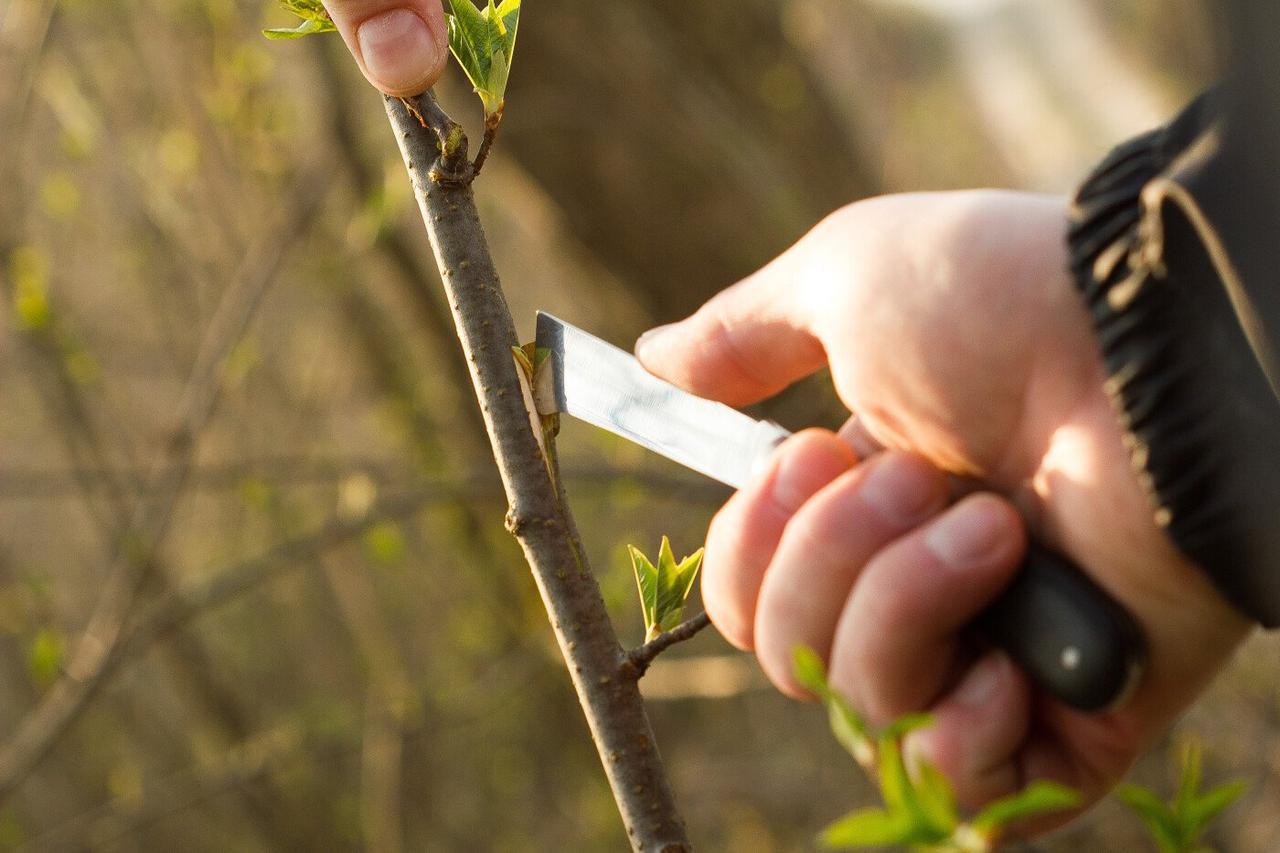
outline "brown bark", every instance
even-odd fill
[[[409,102],[386,98],[386,107],[428,231],[509,504],[507,527],[518,539],[529,562],[632,843],[636,851],[683,851],[691,849],[675,803],[634,676],[620,645],[576,533],[569,511],[552,479],[530,424],[511,348],[519,343],[469,186],[475,172],[467,160],[467,142],[461,131],[428,94]]]

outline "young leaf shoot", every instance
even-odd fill
[[[308,35],[334,31],[336,29],[327,11],[319,0],[279,0],[281,6],[298,17],[300,21],[295,28],[273,28],[262,30],[267,38],[276,40],[301,38]]]
[[[930,763],[918,760],[914,775],[908,771],[902,741],[912,731],[930,725],[929,715],[907,714],[873,735],[867,723],[827,681],[824,665],[814,650],[799,646],[794,653],[794,670],[797,680],[826,704],[835,736],[879,784],[885,808],[859,809],[832,823],[820,835],[819,842],[823,847],[845,849],[902,844],[920,850],[954,853],[985,853],[994,849],[1006,825],[1031,816],[1069,809],[1079,804],[1081,796],[1066,787],[1050,782],[1036,782],[1019,792],[995,802],[969,822],[961,819],[953,789],[944,775]]]
[[[668,537],[663,536],[656,567],[639,549],[629,545],[628,549],[639,592],[646,629],[646,642],[651,641],[663,632],[674,628],[680,624],[685,602],[691,591],[702,561],[703,548],[677,562],[674,557]]]
[[[489,0],[483,8],[477,8],[471,0],[449,0],[451,12],[448,16],[448,38],[450,49],[461,66],[481,99],[487,124],[496,123],[495,118],[500,117],[504,106],[504,97],[515,46],[521,0],[505,0],[495,7],[493,0]]]
[[[1195,853],[1204,849],[1199,840],[1209,823],[1231,804],[1243,791],[1246,785],[1239,781],[1224,784],[1202,793],[1200,789],[1202,778],[1202,757],[1199,743],[1193,740],[1185,744],[1182,753],[1181,775],[1178,793],[1166,804],[1151,790],[1135,784],[1122,784],[1116,788],[1115,795],[1142,820],[1160,853]]]

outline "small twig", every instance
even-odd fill
[[[503,113],[500,107],[497,112],[485,117],[485,128],[483,138],[472,166],[472,179],[478,176],[485,162],[496,139],[501,122]]]
[[[704,611],[638,647],[626,653],[623,665],[624,671],[638,679],[642,677],[656,657],[673,645],[690,639],[710,624],[709,616]]]

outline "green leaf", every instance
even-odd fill
[[[836,739],[862,767],[870,767],[875,759],[875,751],[868,724],[849,704],[839,693],[831,692],[826,700],[830,727]]]
[[[651,631],[656,622],[656,607],[657,569],[641,551],[633,546],[627,545],[628,550],[639,593],[643,616],[647,632]]]
[[[646,641],[651,640],[664,631],[670,630],[680,624],[684,605],[699,571],[703,554],[703,548],[678,562],[674,558],[668,537],[664,536],[660,548],[658,562],[656,566],[641,552],[632,545],[628,549],[636,579],[646,626]]]
[[[987,806],[971,821],[974,828],[980,831],[997,830],[1012,822],[1036,815],[1070,809],[1080,804],[1082,798],[1078,792],[1061,784],[1043,780],[1034,782],[1019,792],[1000,799]]]
[[[1141,786],[1127,783],[1118,786],[1113,793],[1119,800],[1136,813],[1146,826],[1156,843],[1161,853],[1177,853],[1181,849],[1180,834],[1174,814],[1152,791]]]
[[[1181,751],[1181,768],[1178,791],[1169,803],[1164,803],[1152,790],[1133,784],[1122,784],[1115,789],[1115,796],[1141,818],[1161,853],[1182,853],[1200,849],[1198,841],[1206,826],[1235,800],[1247,788],[1243,782],[1233,782],[1219,786],[1202,795],[1199,790],[1204,776],[1201,748],[1197,741],[1189,740]]]
[[[314,20],[304,20],[293,28],[272,28],[261,31],[266,38],[274,40],[287,40],[301,38],[308,35],[331,31],[335,29],[331,23],[327,27],[321,22]]]
[[[916,774],[916,789],[921,807],[930,823],[941,831],[952,833],[960,821],[954,790],[948,780],[937,767],[926,761],[919,761]]]
[[[313,34],[335,31],[336,29],[326,9],[319,0],[280,0],[280,6],[300,18],[299,24],[293,28],[272,28],[263,30],[263,35],[272,40],[294,39]]]
[[[1195,833],[1193,838],[1197,838],[1206,826],[1210,822],[1229,806],[1246,790],[1247,786],[1243,781],[1236,781],[1218,786],[1207,793],[1196,798],[1182,815],[1185,827],[1193,828]]]
[[[497,6],[496,13],[502,22],[504,31],[503,47],[509,64],[513,59],[521,4],[521,0],[505,0]]]
[[[793,651],[793,673],[800,684],[820,698],[826,698],[831,692],[826,679],[825,667],[821,659],[813,649],[803,645],[797,645]]]
[[[28,670],[33,682],[39,687],[44,688],[53,683],[61,673],[66,654],[66,643],[63,634],[55,629],[43,628],[38,631],[32,639],[27,650],[27,658]]]
[[[902,750],[901,737],[908,731],[928,722],[927,715],[909,715],[887,727],[878,740],[878,761],[879,783],[883,799],[890,812],[903,817],[912,828],[911,842],[936,843],[948,837],[954,828],[955,821],[935,822],[932,818],[933,813],[923,802],[919,792],[908,774]]]
[[[793,651],[793,670],[798,682],[824,701],[827,708],[830,726],[836,739],[855,759],[861,766],[868,767],[873,763],[875,751],[871,740],[869,727],[863,718],[855,712],[845,699],[829,687],[823,662],[816,652],[807,646],[799,645]]]
[[[831,848],[849,848],[879,846],[910,843],[914,840],[915,828],[907,815],[875,809],[867,809],[850,813],[825,828],[819,838],[819,845]]]
[[[1199,793],[1203,778],[1202,750],[1199,741],[1190,739],[1185,743],[1181,752],[1181,771],[1178,791],[1173,801],[1171,818],[1183,847],[1189,849],[1195,845],[1207,824],[1226,808],[1242,793],[1246,786],[1241,782],[1229,783],[1218,787],[1204,794]]]
[[[531,345],[519,346],[512,345],[511,349],[516,362],[528,381],[532,384],[535,374],[535,366],[530,357],[528,347]]]
[[[902,738],[911,731],[929,725],[933,720],[928,714],[908,714],[895,720],[883,729],[878,737],[878,763],[879,781],[884,801],[891,811],[904,811],[911,816],[913,824],[923,829],[923,837],[916,840],[936,841],[950,833],[950,827],[936,827],[930,819],[928,809],[923,805],[905,766],[905,758],[902,751]]]
[[[258,476],[249,475],[242,478],[238,484],[238,489],[242,502],[250,509],[261,512],[265,512],[271,508],[274,494],[270,484],[264,479]]]
[[[451,12],[448,16],[448,39],[450,48],[478,93],[487,81],[490,59],[487,49],[488,29],[484,14],[469,0],[450,0]]]
[[[932,725],[933,721],[932,715],[925,713],[911,713],[898,718],[885,727],[880,733],[880,738],[899,740],[911,731]]]
[[[895,738],[881,736],[878,741],[878,769],[881,792],[886,805],[891,812],[906,811],[914,814],[919,811],[914,790],[905,767],[899,743]]]
[[[1181,752],[1181,771],[1178,792],[1172,805],[1174,814],[1180,816],[1186,814],[1198,794],[1202,780],[1202,752],[1200,742],[1191,737],[1183,745]]]
[[[13,299],[19,327],[26,331],[34,332],[48,330],[53,323],[53,313],[48,290],[51,262],[47,252],[33,245],[23,245],[13,250],[9,260],[9,273],[14,284]]]
[[[521,2],[517,0],[505,0],[496,8],[492,0],[479,8],[470,0],[449,0],[450,10],[448,17],[448,33],[449,47],[483,102],[486,119],[502,112],[506,87],[514,54]]]
[[[403,533],[396,521],[384,520],[368,528],[363,536],[364,551],[369,560],[387,565],[399,564],[405,557],[406,545]]]

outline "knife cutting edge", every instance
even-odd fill
[[[759,421],[725,405],[694,396],[647,372],[633,355],[545,312],[537,313],[537,347],[549,350],[550,384],[540,380],[534,400],[540,414],[565,413],[630,440],[698,472],[736,488],[744,486],[790,433],[773,422]],[[1038,685],[1068,705],[1088,712],[1121,706],[1140,681],[1145,651],[1141,633],[1130,614],[1068,560],[1033,540],[1015,581],[980,615],[975,626],[984,637],[1007,652]]]

